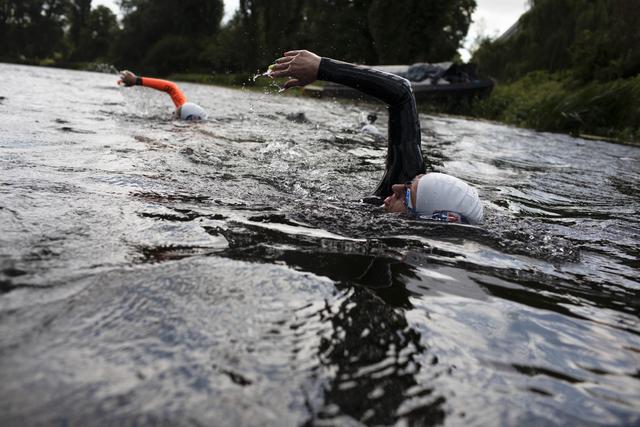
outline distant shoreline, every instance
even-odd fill
[[[610,108],[619,110],[632,109],[634,106],[620,105],[624,100],[619,100],[616,93],[621,91],[640,92],[640,77],[600,84],[602,88],[591,86],[567,90],[561,77],[540,72],[508,84],[497,84],[493,93],[489,98],[468,103],[418,102],[420,111],[430,114],[442,114],[487,120],[541,132],[559,133],[590,140],[598,140],[625,145],[640,146],[640,130],[613,125],[606,126],[581,121],[581,117],[562,110],[562,107],[575,109],[586,114],[600,107],[588,105],[592,98],[599,100],[608,94],[614,103]],[[251,73],[176,73],[161,77],[176,81],[256,91],[265,91],[272,83],[268,78],[259,78],[254,81]],[[102,72],[108,67],[116,68],[108,64],[92,63],[37,63],[33,61],[9,61],[3,58],[2,62],[19,65],[40,66],[94,72]],[[300,90],[283,92],[283,96],[308,96]],[[569,103],[572,98],[573,104]]]

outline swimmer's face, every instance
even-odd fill
[[[411,189],[411,199],[413,207],[416,204],[415,195],[417,191],[419,180],[423,175],[417,175],[411,182],[404,184],[396,184],[392,186],[392,194],[385,199],[383,207],[386,212],[393,213],[407,213],[407,208],[405,198],[407,189]]]

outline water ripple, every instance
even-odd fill
[[[637,425],[640,421],[640,322],[639,318],[640,166],[638,148],[584,140],[451,117],[421,116],[424,152],[429,169],[454,174],[477,186],[487,215],[482,228],[434,223],[383,213],[381,208],[360,202],[375,189],[385,163],[386,141],[360,133],[359,116],[376,112],[383,134],[388,112],[379,104],[318,100],[184,84],[184,92],[210,112],[210,121],[195,124],[171,120],[171,104],[164,95],[142,88],[116,88],[113,75],[0,64],[0,92],[12,95],[0,98],[0,224],[0,425],[50,424],[308,426],[349,425]]]

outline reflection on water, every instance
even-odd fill
[[[377,185],[384,162],[385,142],[358,131],[361,114],[376,113],[384,124],[386,112],[382,105],[340,103],[185,84],[184,92],[210,112],[210,121],[196,124],[171,121],[171,103],[161,94],[141,88],[117,89],[115,76],[0,64],[0,166],[0,425],[8,425],[358,425],[637,425],[640,421],[640,326],[639,322],[640,154],[639,149],[446,117],[421,116],[425,151],[432,169],[454,174],[476,185],[485,204],[486,222],[482,228],[415,221],[358,201]]]
[[[402,313],[384,304],[372,294],[363,289],[356,289],[332,311],[330,306],[322,316],[331,323],[333,329],[330,336],[322,338],[319,349],[319,357],[324,368],[331,371],[333,377],[324,394],[324,407],[316,415],[317,419],[330,418],[342,413],[368,424],[379,425],[393,424],[400,416],[420,425],[438,425],[444,418],[444,398],[435,396],[431,402],[415,411],[404,413],[399,412],[405,400],[417,395],[423,397],[432,395],[433,390],[421,388],[414,375],[422,368],[420,362],[426,350],[420,343],[420,334],[411,328]],[[439,361],[433,356],[429,365],[436,365]]]

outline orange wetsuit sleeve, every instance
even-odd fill
[[[187,100],[184,94],[181,90],[175,83],[165,80],[158,79],[146,77],[141,77],[140,82],[142,86],[148,87],[165,92],[169,94],[176,108],[180,107],[187,102]]]

